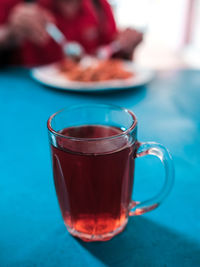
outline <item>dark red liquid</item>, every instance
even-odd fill
[[[110,139],[87,141],[77,141],[61,137],[57,137],[57,147],[52,146],[52,151],[54,175],[56,190],[60,206],[65,223],[71,231],[92,235],[104,235],[114,231],[124,224],[125,224],[128,214],[132,191],[134,166],[134,145],[130,144],[126,136]],[[121,134],[123,130],[113,127],[99,126],[96,125],[92,126],[84,126],[67,128],[61,131],[62,135],[80,138],[92,138],[107,137]]]

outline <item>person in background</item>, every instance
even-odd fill
[[[116,25],[111,8],[107,0],[38,0],[33,3],[29,3],[19,0],[0,0],[0,64],[17,64],[29,66],[48,64],[63,59],[63,53],[61,47],[50,37],[46,31],[46,26],[47,22],[54,22],[63,33],[69,41],[76,41],[82,45],[86,53],[93,54],[97,48],[110,43],[114,40],[118,40],[120,44],[120,50],[115,56],[127,59],[131,59],[135,48],[142,40],[142,34],[133,29],[127,29],[123,31],[118,31]]]

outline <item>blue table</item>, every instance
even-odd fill
[[[200,266],[200,99],[200,72],[191,70],[160,72],[151,84],[134,90],[114,93],[84,94],[69,93],[46,88],[31,80],[27,70],[21,69],[8,69],[0,72],[0,106],[1,122],[0,145],[0,168],[1,172],[0,187],[0,266],[20,266],[24,267],[35,266],[98,266],[149,266]],[[135,112],[139,121],[139,141],[157,141],[167,146],[173,155],[176,172],[176,181],[172,192],[160,208],[143,216],[131,218],[125,231],[110,241],[103,243],[84,243],[70,236],[66,230],[61,217],[54,189],[47,135],[46,123],[48,116],[63,107],[74,104],[91,103],[109,103],[127,107]],[[155,191],[160,189],[163,181],[163,170],[159,160],[149,156],[137,160],[134,199],[142,200],[153,195]]]

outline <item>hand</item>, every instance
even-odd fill
[[[118,41],[120,45],[121,51],[126,53],[128,54],[132,54],[134,50],[137,46],[138,44],[142,42],[143,38],[143,34],[142,33],[137,31],[134,29],[133,29],[128,28],[120,32],[116,40]]]
[[[24,4],[20,4],[13,8],[9,18],[9,25],[10,31],[15,39],[18,41],[22,41],[25,39],[29,40],[34,43],[38,45],[43,45],[47,42],[49,37],[46,31],[46,23],[50,21],[53,21],[53,17],[49,12],[35,4],[34,4],[22,3]]]

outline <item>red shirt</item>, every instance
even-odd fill
[[[56,23],[59,28],[64,34],[68,40],[75,41],[79,42],[85,49],[87,53],[93,53],[98,46],[111,42],[114,38],[117,32],[116,26],[110,5],[108,3],[106,0],[99,0],[101,7],[101,12],[98,12],[93,3],[92,0],[82,0],[82,4],[80,11],[75,18],[70,20],[65,17],[62,17],[58,12],[55,6],[55,0],[38,0],[37,3],[42,6],[51,11],[55,17]],[[48,43],[44,46],[39,46],[27,41],[22,44],[16,52],[17,56],[20,60],[21,64],[30,66],[35,65],[47,64],[52,62],[57,61],[63,58],[63,54],[60,46],[50,39]],[[7,22],[8,16],[11,10],[14,6],[23,1],[19,0],[0,0],[0,24],[3,24]]]

